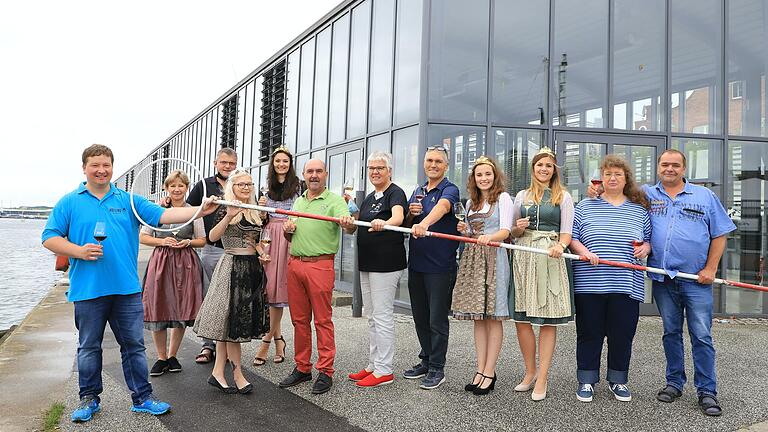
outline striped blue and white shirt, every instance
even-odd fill
[[[575,209],[573,232],[573,239],[579,241],[590,251],[602,259],[635,264],[637,260],[634,256],[633,240],[650,241],[652,230],[648,211],[640,205],[627,200],[619,206],[615,206],[602,199],[584,199],[578,203]],[[644,272],[605,265],[594,266],[585,261],[573,261],[574,290],[576,294],[602,294],[613,293],[628,294],[633,300],[644,301]]]

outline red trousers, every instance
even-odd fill
[[[312,352],[312,334],[310,323],[314,315],[314,322],[317,338],[318,360],[316,366],[317,370],[332,377],[334,371],[333,366],[336,350],[335,346],[334,327],[332,320],[332,294],[335,278],[333,259],[320,260],[315,262],[304,262],[291,256],[288,265],[288,274],[287,281],[289,309],[294,330],[295,360],[297,369],[304,373],[309,373],[312,368],[311,356]]]

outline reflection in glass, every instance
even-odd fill
[[[469,2],[461,0],[442,0],[431,3],[431,12],[429,86],[429,119],[448,121],[485,121],[486,115],[488,62],[489,14],[489,0],[477,0]]]
[[[538,152],[544,141],[544,131],[521,129],[494,129],[493,133],[495,145],[495,156],[507,179],[507,191],[513,196],[520,190],[528,188],[530,181],[530,162],[533,156]]]
[[[466,178],[472,165],[478,157],[485,154],[486,129],[482,127],[448,126],[443,125],[430,125],[428,132],[428,139],[427,146],[443,146],[448,149],[449,159],[449,167],[447,173],[447,178],[458,186],[461,196],[466,197]]]
[[[675,149],[679,150],[685,154],[687,163],[685,177],[692,183],[707,187],[713,191],[716,195],[721,196],[723,192],[721,183],[722,173],[722,164],[723,146],[721,140],[701,139],[689,139],[673,138],[671,147]]]
[[[418,121],[418,116],[420,88],[421,47],[422,25],[422,0],[398,0],[397,7],[397,28],[396,33],[394,93],[394,119],[393,123],[395,126]]]
[[[565,146],[565,159],[562,161],[558,161],[561,167],[562,181],[566,189],[572,196],[575,203],[586,197],[582,194],[591,182],[592,175],[599,167],[601,161],[607,152],[607,147],[606,143],[565,141],[561,143]],[[559,141],[557,146],[562,145]]]
[[[301,63],[300,86],[299,97],[298,120],[297,143],[297,152],[307,151],[310,147],[311,137],[312,109],[314,70],[315,44],[315,39],[311,39],[303,44],[301,48]]]
[[[729,235],[725,254],[726,260],[724,271],[724,277],[758,285],[765,285],[766,271],[765,258],[768,253],[768,237],[766,207],[768,188],[765,163],[768,159],[768,147],[764,143],[737,141],[728,142],[728,172],[726,208],[738,229]],[[725,289],[726,313],[768,313],[764,305],[763,297],[765,293],[729,287]]]
[[[670,103],[672,132],[680,132],[710,134],[720,134],[722,121],[720,88],[722,77],[721,69],[722,17],[720,0],[677,0],[670,3],[670,66],[672,98]]]
[[[350,23],[349,14],[346,14],[333,23],[333,37],[329,110],[328,140],[331,144],[343,141],[345,136],[346,123],[345,125],[346,107],[348,62],[349,48],[349,27]]]
[[[238,156],[238,162],[241,166],[244,159],[244,154],[243,154],[245,145],[244,141],[245,123],[245,103],[246,99],[245,94],[245,88],[241,88],[238,93],[237,118],[237,134],[235,142],[235,146]],[[196,155],[202,155],[203,125],[202,120],[197,123],[199,124]]]
[[[393,182],[397,184],[403,189],[408,197],[416,186],[419,172],[423,171],[423,155],[418,155],[418,126],[414,126],[399,130],[393,132],[392,144],[393,162]]]
[[[768,137],[768,124],[766,120],[766,104],[768,63],[766,59],[768,53],[768,4],[763,0],[741,0],[726,2],[728,9],[728,44],[726,51],[728,58],[728,88],[727,92],[729,115],[728,133],[732,135],[755,136]]]
[[[316,40],[316,54],[314,95],[314,105],[312,127],[312,148],[319,148],[324,147],[327,143],[328,100],[329,96],[330,63],[331,59],[331,28],[328,27],[317,35]]]
[[[613,0],[613,24],[611,28],[613,36],[613,95],[614,109],[613,128],[619,129],[661,131],[665,129],[663,125],[664,111],[659,102],[664,91],[665,65],[665,0],[649,0],[642,2],[631,0]],[[623,108],[617,110],[618,105]]]
[[[607,69],[608,3],[604,0],[557,1],[554,10],[554,56],[551,60],[551,114],[553,125],[564,125],[576,127],[603,128],[607,126],[605,122],[607,91]]]
[[[546,110],[546,83],[548,68],[549,14],[548,1],[538,7],[531,7],[528,0],[495,1],[493,18],[494,22],[492,54],[493,64],[491,117],[495,123],[543,124]]]
[[[368,132],[374,132],[389,128],[391,124],[391,107],[394,31],[395,9],[395,0],[375,0],[373,15],[373,29],[371,45],[371,61],[368,120]]]
[[[254,147],[253,143],[254,121],[254,112],[260,108],[260,102],[261,97],[255,98],[257,90],[260,96],[262,87],[261,82],[262,78],[258,77],[258,86],[255,81],[251,81],[246,87],[245,118],[245,122],[243,144],[243,158],[238,164],[245,167],[251,166],[252,162],[252,152]],[[203,160],[205,158],[208,142],[209,130],[209,126],[206,120],[205,125],[206,132],[204,136]],[[257,132],[256,147],[258,150],[259,132]],[[260,111],[256,116],[257,121],[259,119]],[[259,101],[258,105],[254,104],[254,100]],[[258,125],[260,121],[255,122]],[[259,159],[257,154],[256,159]]]
[[[363,135],[365,131],[368,79],[368,60],[370,29],[370,22],[371,4],[368,0],[355,7],[352,12],[350,57],[348,87],[347,121],[347,137],[354,137]]]
[[[285,130],[284,143],[293,153],[296,149],[296,134],[298,111],[299,68],[300,66],[300,50],[298,49],[288,56],[287,67],[286,89],[285,120]]]
[[[622,157],[629,162],[630,167],[634,176],[635,181],[638,185],[655,183],[656,175],[656,161],[657,155],[655,146],[621,145],[616,144],[613,148],[613,153]]]

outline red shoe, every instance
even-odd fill
[[[362,387],[374,387],[382,385],[391,384],[394,379],[394,374],[385,375],[377,378],[372,373],[365,378],[357,382],[356,385]]]
[[[354,373],[351,373],[348,375],[349,379],[356,382],[361,380],[367,377],[372,374],[372,371],[370,372],[365,369],[363,369],[358,372]]]

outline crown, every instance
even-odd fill
[[[547,146],[543,146],[538,152],[537,155],[542,154],[546,154],[550,156],[554,159],[556,160],[556,156],[554,152]]]
[[[280,145],[279,147],[275,148],[271,154],[271,156],[274,156],[276,153],[281,152],[285,153],[290,156],[292,156],[292,154],[290,150],[284,145]]]
[[[475,161],[472,168],[473,169],[479,165],[484,164],[489,165],[493,168],[495,169],[495,165],[492,160],[485,156],[479,156]]]

